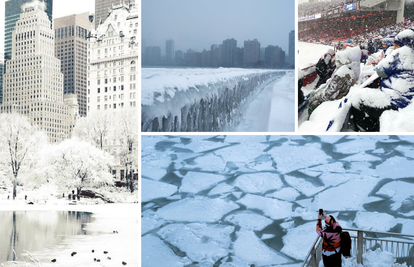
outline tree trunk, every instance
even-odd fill
[[[15,177],[13,180],[13,199],[14,201],[17,195],[17,180]]]

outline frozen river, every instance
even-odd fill
[[[360,228],[368,230],[412,234],[414,226],[414,172],[412,168],[414,156],[414,136],[295,136],[142,136],[142,266],[252,266],[299,266],[316,237],[315,228],[318,208],[322,208],[336,217],[343,228]]]

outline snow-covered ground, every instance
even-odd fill
[[[28,258],[17,258],[21,262],[27,262],[20,266],[59,266],[65,267],[70,266],[122,266],[123,261],[129,266],[140,266],[139,245],[139,237],[140,217],[138,204],[111,204],[89,205],[64,205],[60,204],[52,205],[28,205],[21,201],[3,200],[0,206],[0,211],[73,211],[92,212],[93,221],[84,225],[84,229],[91,235],[76,235],[65,238],[63,242],[53,247],[49,247],[39,251],[29,251],[32,256],[40,261],[40,265],[36,265]],[[4,266],[19,266],[11,263]],[[71,256],[72,252],[76,252],[76,255]],[[56,262],[51,262],[52,259],[56,259]],[[93,258],[101,260],[98,262]],[[104,251],[109,252],[104,255]]]
[[[277,70],[246,69],[228,68],[208,69],[156,68],[142,68],[142,131],[183,131],[200,132],[223,131],[247,131],[269,131],[273,130],[288,131],[294,131],[294,95],[295,84],[293,71]]]
[[[294,72],[286,72],[286,75],[265,87],[259,95],[254,99],[243,117],[242,121],[236,129],[237,132],[294,132],[295,128],[295,114],[294,109],[295,93],[295,77]]]
[[[414,159],[414,136],[365,135],[361,136],[263,136],[259,135],[249,136],[232,135],[226,136],[157,136],[143,135],[142,143],[142,266],[252,266],[300,266],[316,237],[315,227],[318,209],[322,208],[337,218],[342,227],[379,231],[395,231],[413,235],[414,219],[413,171],[411,167]],[[370,257],[374,259],[387,258],[387,252]],[[351,258],[345,266],[357,266]],[[373,264],[364,266],[386,266]]]

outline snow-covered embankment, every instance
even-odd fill
[[[261,90],[271,82],[285,75],[285,71],[272,70],[240,69],[229,68],[209,69],[150,69],[142,68],[142,131],[147,132],[163,131],[164,132],[177,131],[186,132],[220,131],[233,129],[240,123],[243,112],[248,108],[250,103]]]

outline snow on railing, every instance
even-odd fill
[[[363,264],[363,254],[370,250],[375,250],[379,248],[383,251],[392,253],[397,263],[405,263],[409,266],[414,266],[414,236],[395,233],[385,232],[367,231],[359,229],[344,229],[344,231],[349,231],[351,236],[352,244],[351,256],[356,257],[358,263]],[[319,235],[313,244],[304,261],[302,267],[318,267],[321,260],[322,239]]]
[[[222,131],[236,127],[240,122],[243,114],[250,103],[265,86],[277,79],[285,75],[286,71],[271,71],[263,73],[258,73],[240,76],[228,79],[226,81],[213,84],[194,86],[182,91],[176,89],[172,98],[166,98],[151,105],[142,105],[142,120],[141,128],[142,132],[213,132]]]

